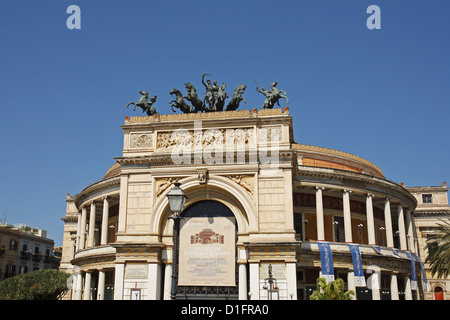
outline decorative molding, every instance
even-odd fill
[[[147,149],[152,148],[152,134],[142,133],[131,133],[130,136],[130,148],[133,149]]]
[[[156,197],[158,197],[166,190],[173,185],[173,183],[177,182],[178,180],[178,178],[157,178],[159,179],[155,179],[156,191]]]
[[[199,182],[201,184],[206,184],[208,179],[208,169],[206,168],[198,168],[197,170]]]
[[[251,138],[254,134],[253,128],[236,128],[232,129],[206,129],[201,131],[193,130],[185,130],[162,132],[158,133],[157,138],[156,151],[167,151],[176,146],[183,148],[184,147],[191,148],[195,152],[196,148],[215,147],[222,147],[225,149],[227,146],[227,137],[232,138],[235,144],[242,141],[245,146],[249,146],[251,143]]]
[[[253,196],[255,187],[254,176],[250,175],[227,175],[226,177],[233,181],[245,189],[249,194]]]
[[[252,118],[256,116],[265,116],[282,115],[289,116],[289,111],[285,107],[285,110],[278,108],[271,109],[262,109],[256,112],[249,110],[218,111],[218,112],[193,113],[173,114],[164,114],[160,115],[148,116],[126,117],[125,120],[125,124],[157,123],[162,122],[188,120],[193,121],[191,120],[224,119],[247,118]]]

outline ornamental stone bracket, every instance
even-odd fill
[[[206,184],[208,179],[208,169],[206,168],[199,168],[197,169],[199,184]]]

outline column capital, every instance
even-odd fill
[[[352,193],[352,190],[343,189],[342,192],[345,193],[350,193],[348,194]]]
[[[372,197],[373,199],[374,195],[375,194],[370,193],[366,193],[366,197]]]
[[[109,199],[108,196],[103,196],[105,197],[102,197],[102,200],[106,201],[105,200],[107,201]]]
[[[92,200],[89,202],[91,206],[95,206],[96,204],[95,205],[95,200]]]
[[[323,190],[326,189],[322,186],[315,186],[316,191],[317,190],[321,189],[319,190]]]

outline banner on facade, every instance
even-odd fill
[[[354,272],[354,282],[356,287],[365,287],[366,285],[363,268],[362,263],[361,256],[358,244],[348,244],[352,255],[353,264]]]
[[[381,252],[381,247],[376,245],[372,245],[372,247],[377,254],[383,255]]]
[[[194,217],[182,219],[180,233],[179,268],[179,275],[178,284],[189,286],[235,286],[235,218],[227,217]]]
[[[393,256],[397,258],[400,258],[399,254],[399,250],[395,248],[392,248]]]
[[[425,287],[425,291],[430,291],[431,288],[430,287],[427,279],[426,274],[423,263],[420,257],[418,255],[417,257],[418,259],[420,264],[423,280]]]
[[[407,253],[411,261],[411,290],[417,290],[417,279],[415,259],[412,253],[408,251]]]
[[[321,264],[321,273],[322,273],[321,277],[323,277],[327,282],[334,281],[334,271],[333,258],[331,248],[329,242],[321,241],[322,242],[318,242]]]

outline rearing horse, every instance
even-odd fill
[[[185,102],[183,96],[179,90],[175,88],[173,88],[170,92],[171,95],[175,95],[176,96],[175,100],[171,100],[170,102],[173,112],[177,112],[176,111],[173,107],[179,108],[182,112],[187,113],[195,113],[195,111],[193,107]]]
[[[138,101],[139,102],[131,102],[126,105],[127,109],[130,104],[134,104],[133,111],[135,111],[136,107],[136,106],[142,108],[142,111],[148,113],[146,114],[150,116],[153,115],[157,113],[155,108],[153,106],[156,100],[157,96],[155,95],[151,98],[149,100],[149,93],[146,91],[141,90],[138,92],[142,95]]]
[[[205,103],[198,96],[195,88],[191,83],[187,82],[186,84],[185,82],[185,87],[188,92],[186,96],[184,98],[191,102],[194,108],[195,108],[195,112],[202,112],[206,111],[205,108]]]
[[[245,104],[246,102],[246,100],[242,96],[246,88],[246,85],[240,84],[242,85],[237,86],[231,99],[228,103],[226,108],[225,111],[236,110],[239,106],[239,104],[243,99]]]

